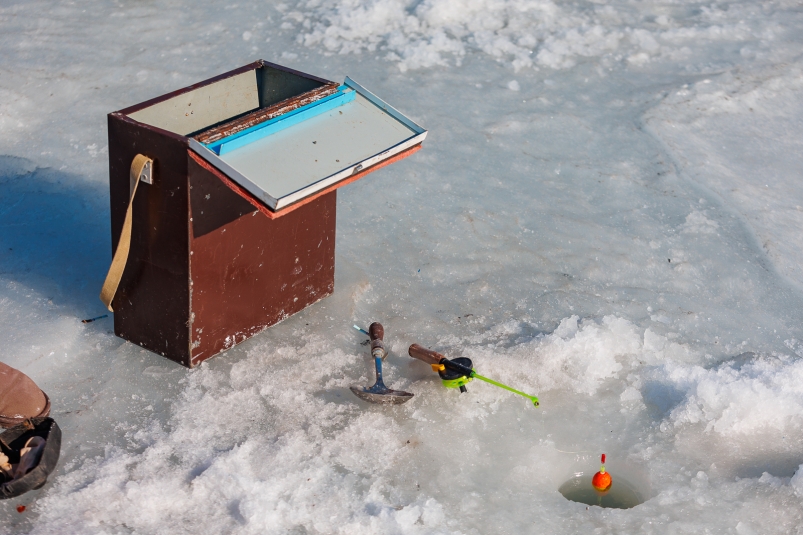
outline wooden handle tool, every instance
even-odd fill
[[[356,329],[368,335],[371,342],[371,354],[374,359],[376,374],[376,381],[374,385],[370,387],[358,386],[351,386],[350,388],[353,393],[360,398],[368,402],[384,404],[400,404],[405,402],[412,398],[414,394],[403,391],[394,390],[386,387],[383,381],[382,366],[382,361],[388,355],[383,343],[384,331],[383,326],[377,322],[372,323],[367,331],[355,325]]]

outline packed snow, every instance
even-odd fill
[[[420,534],[559,533],[803,533],[803,186],[803,10],[797,1],[363,0],[296,0],[282,3],[94,0],[63,2],[5,0],[0,12],[0,359],[30,375],[47,392],[64,435],[60,465],[44,488],[0,504],[0,533],[279,533]],[[261,58],[340,82],[347,74],[430,130],[422,151],[339,191],[335,294],[191,371],[113,336],[110,318],[81,323],[106,311],[97,296],[110,259],[106,114]],[[595,470],[604,451],[615,483],[619,473],[640,487],[645,502],[631,510],[603,509],[566,500],[557,489],[577,472]],[[540,397],[541,406],[475,379],[465,395],[443,387],[429,367],[406,356],[414,341],[453,357],[470,357],[479,373]],[[363,337],[350,326],[383,322],[390,354],[385,364],[386,384],[416,395],[395,408],[369,405],[353,396],[348,386],[373,384],[374,372]]]

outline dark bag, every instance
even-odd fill
[[[40,437],[46,441],[42,454],[37,465],[21,477],[0,483],[0,499],[12,498],[41,487],[46,483],[48,475],[55,469],[60,455],[61,437],[60,428],[52,418],[33,418],[7,430],[0,435],[0,449],[8,457],[11,464],[17,464],[20,460],[20,451],[29,439],[36,436]]]

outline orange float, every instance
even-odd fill
[[[612,479],[609,473],[606,472],[605,465],[606,455],[602,453],[601,458],[602,467],[601,465],[600,471],[595,474],[592,479],[592,485],[596,491],[604,493],[610,489],[612,484]]]

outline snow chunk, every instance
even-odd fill
[[[765,357],[755,359],[740,365],[733,362],[708,370],[698,366],[686,367],[667,365],[666,370],[673,384],[686,392],[684,401],[672,410],[669,418],[675,426],[704,423],[706,432],[714,432],[726,436],[747,435],[762,431],[780,431],[803,428],[803,360],[794,361],[786,357]]]
[[[791,486],[800,497],[803,497],[803,464],[801,464],[793,476],[790,481]]]
[[[681,232],[692,234],[715,234],[719,227],[718,223],[710,219],[708,219],[704,213],[698,211],[694,211],[688,215],[685,222],[681,227]]]
[[[721,10],[707,8],[694,20],[695,24],[674,28],[670,19],[663,14],[651,23],[648,17],[633,18],[629,6],[606,5],[590,9],[585,3],[544,0],[307,0],[300,5],[305,10],[286,13],[284,27],[300,23],[303,30],[298,39],[307,46],[319,46],[329,51],[345,54],[386,50],[385,58],[398,63],[400,70],[447,65],[451,55],[456,65],[460,65],[462,57],[474,50],[508,63],[517,71],[528,68],[570,69],[583,58],[604,58],[619,61],[623,58],[635,66],[643,66],[657,58],[673,61],[687,61],[693,50],[711,42],[726,41],[745,43],[774,30],[764,28],[760,22],[750,27],[737,15],[726,18]]]
[[[626,320],[611,316],[604,317],[601,323],[583,322],[582,327],[578,326],[578,316],[573,316],[563,320],[554,333],[536,342],[531,349],[537,352],[539,366],[537,370],[540,391],[559,388],[568,388],[583,394],[592,394],[597,391],[603,380],[616,377],[623,368],[623,363],[630,363],[642,349],[641,338],[633,324]],[[525,346],[516,351],[527,351],[531,348]]]

